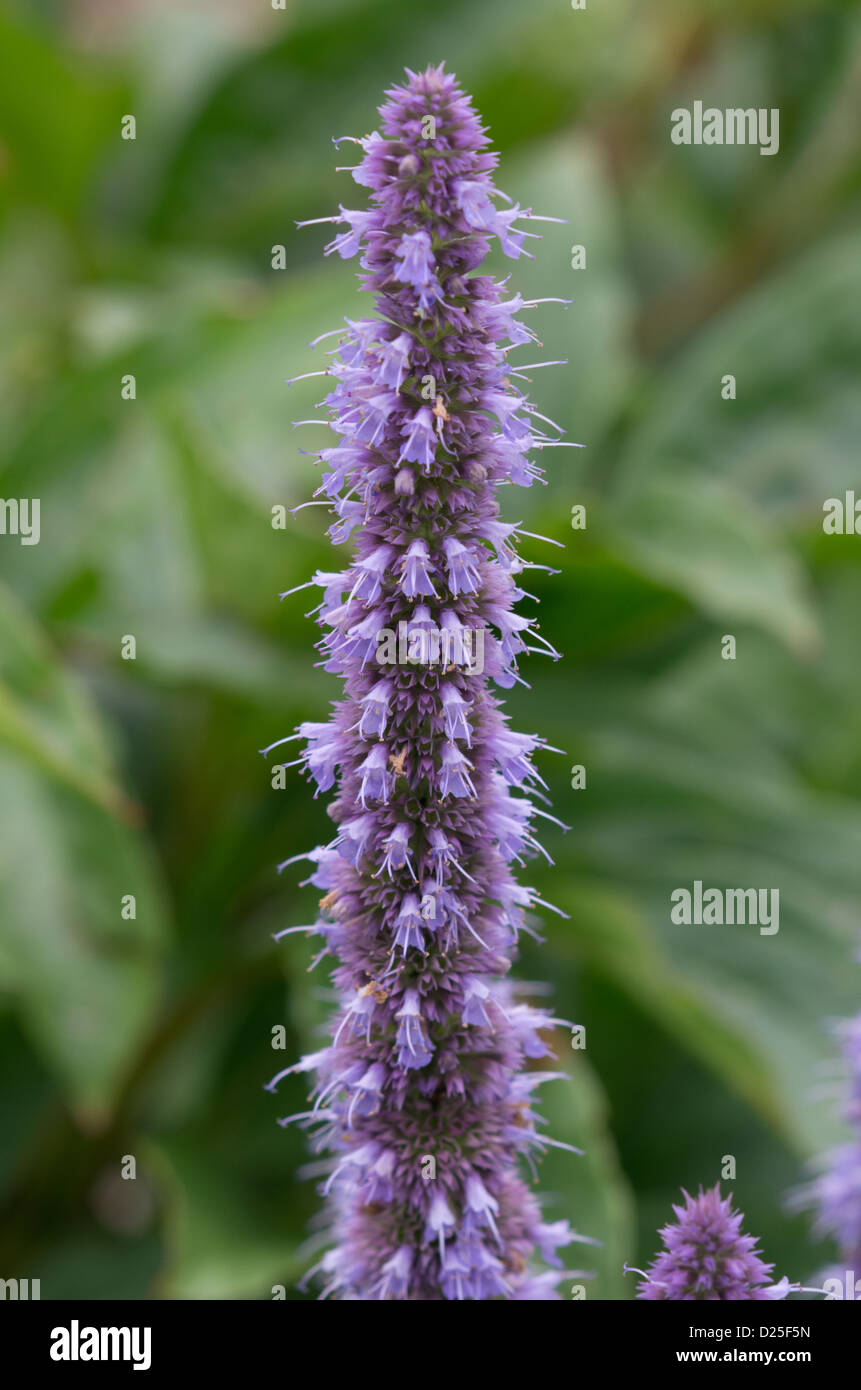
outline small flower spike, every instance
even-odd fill
[[[638,1287],[637,1298],[641,1300],[712,1301],[750,1300],[759,1301],[781,1300],[799,1288],[784,1278],[777,1283],[770,1282],[773,1265],[764,1263],[757,1248],[757,1239],[742,1232],[743,1214],[733,1210],[731,1196],[723,1199],[718,1185],[693,1197],[683,1190],[685,1206],[673,1205],[676,1220],[659,1230],[664,1247],[644,1273]]]

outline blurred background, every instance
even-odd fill
[[[309,921],[316,895],[275,863],[330,836],[324,808],[296,772],[276,791],[257,749],[324,712],[338,685],[315,667],[309,596],[276,597],[332,561],[319,508],[274,531],[270,509],[309,498],[318,477],[307,454],[324,432],[290,430],[290,420],[314,414],[318,381],[287,388],[283,379],[322,365],[308,340],[369,308],[356,294],[355,265],[322,259],[327,227],[296,231],[293,221],[365,204],[329,137],[370,132],[383,91],[404,69],[444,60],[474,96],[502,156],[498,184],[517,201],[568,222],[548,225],[534,261],[494,263],[523,294],[574,298],[531,315],[546,357],[570,362],[536,375],[532,398],[587,448],[549,454],[549,486],[504,497],[507,518],[566,542],[560,576],[532,575],[545,633],[565,655],[556,666],[533,657],[509,703],[514,723],[567,751],[542,767],[570,834],[545,837],[557,868],[530,867],[525,879],[569,913],[523,950],[520,978],[551,983],[553,1010],[586,1026],[586,1053],[555,1040],[572,1083],[544,1091],[552,1134],[587,1150],[583,1159],[555,1153],[540,1170],[550,1213],[603,1240],[589,1297],[632,1297],[621,1263],[648,1261],[679,1188],[716,1182],[727,1154],[737,1163],[732,1189],[779,1274],[804,1279],[829,1256],[783,1203],[811,1156],[840,1135],[828,1020],[858,1009],[857,903],[861,881],[861,538],[823,535],[822,502],[858,484],[861,349],[861,16],[856,5],[763,0],[603,0],[575,13],[565,0],[317,0],[280,9],[244,0],[3,0],[0,32],[0,496],[41,499],[40,544],[0,536],[0,1276],[41,1279],[42,1297],[268,1298],[277,1283],[294,1299],[318,1196],[297,1174],[306,1158],[303,1134],[275,1123],[304,1102],[302,1078],[270,1097],[262,1083],[318,1040],[329,1006],[325,963],[309,975],[314,946],[300,933],[274,946],[272,932]],[[780,931],[671,925],[669,893],[692,883],[780,890]],[[670,111],[693,104],[780,108],[780,151],[671,144]],[[529,558],[552,564],[560,553],[533,543]],[[587,529],[571,530],[572,505],[587,506]],[[737,660],[720,659],[723,635],[736,636]],[[571,789],[572,765],[586,767],[586,789]],[[572,245],[586,247],[586,268],[572,269]],[[736,376],[736,400],[720,395],[725,374]],[[120,139],[127,114],[136,116],[136,140]]]

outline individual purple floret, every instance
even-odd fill
[[[491,687],[523,683],[516,662],[527,650],[559,655],[513,605],[527,597],[517,582],[528,565],[515,549],[521,527],[500,520],[496,490],[505,483],[529,486],[543,475],[530,456],[561,442],[516,386],[508,352],[538,339],[514,315],[535,306],[479,270],[495,239],[511,259],[523,254],[532,212],[498,207],[487,137],[467,96],[440,66],[388,91],[379,132],[361,139],[354,180],[370,192],[370,209],[318,220],[347,225],[325,249],[346,258],[361,252],[362,287],[375,297],[376,316],[347,322],[324,373],[330,388],[324,403],[338,442],[319,451],[324,471],[318,492],[337,514],[328,534],[336,545],[354,537],[355,550],[342,573],[318,573],[321,665],[342,679],[345,693],[329,722],[301,725],[307,747],[298,760],[323,792],[334,786],[335,838],[310,852],[311,882],[322,893],[319,919],[310,927],[333,958],[340,1005],[329,1046],[287,1070],[316,1073],[310,1108],[292,1119],[313,1130],[315,1149],[327,1151],[331,1246],[321,1263],[326,1293],[341,1299],[551,1299],[564,1272],[554,1250],[577,1238],[564,1220],[547,1224],[518,1170],[558,1142],[541,1134],[532,1106],[535,1087],[558,1073],[525,1068],[552,1055],[545,1033],[557,1020],[519,1000],[507,976],[526,916],[541,900],[509,870],[539,849],[534,819],[549,816],[531,801],[540,736],[513,734]]]
[[[794,1204],[814,1207],[816,1211],[814,1229],[818,1235],[836,1240],[841,1260],[861,1278],[861,1015],[839,1024],[837,1028],[849,1078],[848,1098],[843,1114],[852,1134],[851,1140],[825,1156],[820,1175],[799,1194]]]
[[[637,1298],[641,1300],[714,1301],[747,1300],[781,1300],[797,1288],[785,1278],[776,1284],[768,1283],[774,1266],[764,1263],[757,1248],[757,1238],[742,1233],[742,1213],[733,1210],[731,1197],[722,1200],[719,1184],[705,1192],[701,1189],[694,1199],[683,1189],[685,1206],[673,1205],[676,1220],[659,1230],[664,1247],[644,1273],[638,1288]]]

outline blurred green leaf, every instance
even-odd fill
[[[783,1122],[783,1113],[767,1060],[750,1037],[730,1024],[685,975],[683,964],[676,964],[653,937],[634,904],[620,894],[580,882],[574,888],[556,896],[572,918],[571,931],[553,933],[553,953],[574,949],[593,969],[605,975],[634,1000],[644,1013],[653,1017],[691,1053],[698,1056],[766,1118],[779,1127]]]
[[[700,336],[648,390],[641,421],[628,439],[603,519],[626,554],[659,582],[673,584],[693,602],[724,621],[756,622],[800,652],[812,650],[816,635],[809,595],[798,560],[791,551],[789,530],[800,522],[821,521],[823,500],[854,485],[851,442],[861,426],[861,411],[855,380],[861,356],[861,328],[852,307],[861,293],[861,240],[852,234],[810,253],[744,299]],[[720,383],[727,373],[736,377],[737,399],[722,399]]]
[[[123,96],[115,76],[94,71],[80,58],[75,59],[55,46],[49,30],[19,20],[11,6],[0,7],[0,49],[4,58],[4,78],[0,88],[0,132],[5,150],[10,194],[23,200],[43,203],[67,218],[77,214],[95,173],[96,164],[112,135],[119,144]]]
[[[155,870],[130,823],[136,811],[115,780],[107,744],[98,719],[83,691],[65,674],[42,636],[0,587],[0,982],[19,1002],[34,1039],[62,1079],[74,1104],[91,1122],[104,1119],[121,1077],[150,1021],[157,998],[156,948],[164,939],[165,909]],[[136,898],[136,917],[125,920],[121,910],[126,894]]]
[[[823,1117],[808,1101],[818,1065],[831,1051],[822,1016],[825,998],[832,1013],[851,1012],[857,1001],[857,979],[845,970],[857,931],[857,899],[861,886],[861,816],[855,803],[805,785],[790,761],[779,692],[788,682],[787,672],[761,654],[746,670],[744,650],[735,663],[721,661],[715,637],[702,651],[638,693],[626,707],[607,689],[603,716],[583,721],[580,732],[589,769],[589,791],[578,801],[577,854],[581,867],[632,896],[670,967],[661,1023],[678,1031],[678,1020],[668,1013],[676,978],[721,1027],[689,1036],[687,1041],[774,1121],[775,1107],[763,1085],[763,1070],[778,1105],[778,1123],[788,1139],[807,1153],[823,1144]],[[774,889],[779,892],[780,926],[777,936],[761,936],[756,926],[688,927],[670,923],[670,893],[699,879],[705,886]],[[640,1005],[655,1008],[652,969],[636,984]],[[629,964],[616,962],[613,977],[631,989]],[[576,888],[568,897],[576,917]]]
[[[123,1076],[151,1024],[158,1001],[159,977],[155,948],[164,931],[164,907],[155,875],[133,832],[96,807],[55,788],[11,756],[0,756],[0,983],[17,1002],[33,1039],[61,1080],[65,1092],[85,1122],[99,1125],[106,1119]],[[123,898],[130,893],[136,898],[136,919],[123,920]]]
[[[217,1163],[207,1149],[178,1141],[150,1146],[150,1162],[164,1185],[168,1203],[167,1239],[168,1261],[159,1278],[158,1291],[162,1298],[205,1299],[272,1298],[272,1286],[282,1284],[290,1294],[302,1267],[293,1249],[256,1219],[234,1178]]]
[[[629,564],[656,581],[683,594],[706,614],[722,622],[757,624],[781,638],[795,651],[811,653],[817,642],[817,628],[799,562],[771,523],[740,498],[731,485],[719,478],[694,479],[679,471],[673,477],[658,474],[637,491],[628,494],[604,517],[610,542]]]
[[[801,256],[743,298],[709,325],[649,390],[641,422],[629,438],[620,467],[619,492],[628,493],[683,470],[695,483],[719,476],[737,491],[739,504],[792,520],[821,520],[821,503],[830,492],[851,486],[855,476],[847,447],[856,433],[861,412],[854,384],[861,353],[861,327],[853,308],[861,290],[861,235],[848,232]],[[728,373],[736,376],[737,399],[722,400],[721,380]]]
[[[559,1252],[567,1267],[592,1272],[596,1278],[583,1281],[587,1299],[623,1299],[631,1290],[625,1282],[622,1267],[634,1247],[633,1204],[629,1186],[622,1172],[609,1130],[608,1106],[600,1084],[583,1051],[576,1051],[559,1061],[570,1074],[567,1081],[556,1081],[540,1089],[540,1104],[550,1136],[584,1149],[579,1157],[560,1151],[551,1151],[541,1164],[542,1208],[548,1220],[568,1219],[577,1233],[598,1241],[597,1245],[573,1243]],[[580,1282],[576,1277],[560,1281],[558,1288],[562,1298],[568,1298],[571,1284]]]
[[[0,584],[0,742],[24,756],[29,763],[71,787],[113,816],[134,817],[134,807],[113,779],[107,747],[93,709],[73,680],[67,677],[43,637],[5,587]]]

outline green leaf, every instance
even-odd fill
[[[166,1227],[168,1262],[159,1279],[158,1296],[170,1299],[210,1299],[271,1298],[273,1285],[285,1285],[288,1297],[303,1267],[288,1241],[275,1237],[250,1208],[229,1171],[213,1158],[208,1148],[177,1140],[147,1146],[148,1157],[163,1186],[168,1201]]]
[[[672,477],[660,473],[641,488],[629,494],[604,517],[608,541],[624,561],[654,581],[678,592],[717,622],[754,624],[777,635],[798,653],[813,653],[818,646],[818,633],[801,565],[773,525],[721,478],[695,479],[680,472]]]
[[[687,1045],[711,1064],[802,1152],[811,1153],[836,1134],[835,1123],[809,1100],[819,1067],[833,1050],[822,1019],[857,1009],[857,977],[848,967],[857,933],[857,901],[861,888],[861,812],[844,798],[806,784],[793,763],[781,693],[791,682],[775,650],[755,654],[747,670],[743,652],[735,663],[721,661],[713,638],[694,659],[681,663],[626,704],[605,691],[606,710],[581,732],[589,779],[589,792],[580,794],[576,850],[581,873],[613,884],[634,903],[660,953],[660,962],[621,944],[604,952],[605,966],[653,1012],[660,1002],[662,1022],[677,1032],[683,1024]],[[670,921],[671,893],[680,886],[689,890],[697,879],[706,887],[774,890],[779,893],[779,932],[762,936],[757,926],[679,926]],[[675,980],[705,1013],[684,1018],[673,999]],[[566,894],[577,934],[577,890]],[[666,973],[668,998],[659,1001],[661,973]],[[804,724],[793,732],[803,747]],[[721,1025],[705,1027],[706,1014]],[[591,947],[600,933],[589,929]]]
[[[0,48],[4,56],[4,80],[0,89],[0,132],[10,167],[12,191],[23,201],[40,201],[64,216],[76,214],[92,177],[96,163],[112,133],[119,145],[122,96],[115,79],[88,70],[84,61],[54,48],[48,31],[34,25],[18,22],[4,7],[0,12]]]
[[[114,815],[133,820],[136,810],[112,777],[107,747],[96,718],[81,690],[64,672],[42,636],[5,587],[0,584],[0,743],[21,754],[28,762]]]
[[[852,308],[861,293],[861,239],[852,233],[800,258],[738,303],[700,335],[648,390],[640,423],[629,436],[603,519],[620,546],[649,576],[668,583],[722,621],[754,622],[800,653],[815,649],[816,631],[802,570],[790,547],[790,535],[799,525],[820,526],[824,499],[854,485],[852,443],[861,427],[861,411],[852,363],[861,357],[861,329]],[[736,378],[737,399],[722,399],[722,378],[729,373]]]
[[[131,827],[137,811],[116,781],[106,739],[85,692],[63,670],[33,623],[21,612],[5,589],[0,588],[0,983],[17,1001],[35,1042],[61,1078],[73,1104],[89,1122],[100,1123],[107,1115],[124,1071],[152,1018],[158,991],[156,953],[165,932],[163,896],[140,834]],[[121,908],[127,894],[136,899],[136,917],[124,919]]]
[[[15,757],[0,753],[0,984],[16,1002],[33,1040],[62,1082],[63,1089],[84,1123],[99,1126],[106,1120],[127,1069],[152,1022],[159,997],[159,976],[156,951],[164,931],[164,907],[154,870],[133,832],[92,804],[57,788]],[[136,919],[126,921],[121,914],[123,898],[130,893],[136,898]]]
[[[694,1055],[700,1058],[777,1128],[785,1122],[783,1110],[768,1060],[754,1039],[729,1022],[685,975],[684,964],[678,965],[666,953],[633,902],[621,894],[581,881],[556,898],[573,919],[570,931],[552,933],[553,953],[575,952],[595,971],[610,979]]]
[[[306,653],[296,654],[276,645],[252,629],[224,619],[203,617],[195,621],[159,621],[154,615],[143,621],[136,621],[137,653],[135,674],[167,688],[199,688],[203,693],[224,692],[244,699],[270,702],[275,706],[284,701],[288,692],[291,700],[324,698],[333,691],[315,671],[309,670]]]
[[[633,1202],[627,1181],[621,1170],[610,1131],[607,1102],[598,1079],[581,1050],[559,1060],[570,1075],[567,1081],[555,1081],[539,1088],[539,1103],[550,1136],[583,1149],[582,1156],[552,1149],[540,1166],[542,1209],[548,1222],[566,1218],[577,1232],[600,1244],[572,1243],[558,1252],[567,1268],[588,1271],[596,1277],[582,1280],[575,1277],[562,1279],[557,1288],[563,1298],[571,1297],[571,1286],[582,1283],[587,1300],[624,1298],[630,1291],[630,1280],[626,1286],[622,1266],[632,1249],[634,1237]]]

